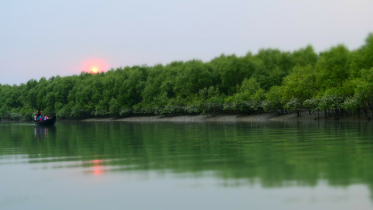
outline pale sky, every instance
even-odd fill
[[[25,83],[29,80],[59,75],[63,76],[77,74],[93,65],[93,61],[102,60],[100,66],[106,68],[147,64],[151,66],[158,63],[166,64],[172,61],[198,59],[208,61],[222,53],[227,54],[245,55],[249,51],[255,53],[262,48],[275,48],[292,51],[312,44],[318,52],[339,44],[344,44],[350,49],[355,49],[363,45],[366,37],[373,31],[373,0],[231,0],[227,1],[217,0],[101,0],[66,0],[62,1],[40,0],[3,0],[0,4],[0,84],[16,84]]]

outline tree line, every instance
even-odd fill
[[[83,72],[79,75],[60,77],[42,78],[38,81],[31,78],[26,84],[14,85],[0,85],[0,117],[13,119],[18,118],[31,119],[39,107],[44,114],[55,115],[59,118],[77,119],[85,117],[100,116],[159,115],[196,114],[209,114],[213,115],[222,113],[241,114],[261,113],[270,110],[275,110],[280,113],[298,112],[304,108],[316,113],[337,118],[355,112],[372,119],[373,101],[373,34],[370,34],[361,48],[351,51],[343,45],[339,45],[317,54],[311,45],[292,52],[287,52],[276,49],[262,49],[256,54],[249,53],[241,57],[233,55],[222,55],[207,62],[197,60],[172,62],[166,65],[123,67],[95,74]]]

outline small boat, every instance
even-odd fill
[[[50,126],[55,124],[56,122],[56,117],[51,117],[53,118],[42,121],[38,122],[35,122],[35,125],[40,126]]]

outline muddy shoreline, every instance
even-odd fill
[[[276,112],[269,112],[261,114],[247,115],[231,115],[225,114],[213,116],[209,115],[186,115],[166,116],[162,115],[158,116],[135,116],[120,118],[111,117],[105,118],[90,118],[81,120],[79,121],[98,122],[114,121],[117,122],[254,122],[277,121],[290,121],[288,122],[297,121],[330,121],[357,122],[361,121],[365,122],[372,121],[366,117],[362,113],[359,117],[356,113],[354,114],[345,115],[336,120],[334,116],[329,115],[326,119],[323,112],[318,113],[310,113],[305,110],[300,113],[302,115],[298,117],[296,113],[280,115]]]
[[[66,122],[73,121],[98,122],[254,122],[277,121],[289,122],[300,121],[332,121],[355,122],[368,122],[373,120],[369,119],[361,113],[359,117],[356,113],[353,114],[345,115],[336,120],[334,116],[330,115],[326,119],[324,113],[320,112],[319,114],[315,113],[310,113],[304,109],[298,117],[296,113],[293,113],[280,115],[276,112],[269,112],[261,114],[245,115],[223,114],[214,116],[208,115],[183,115],[167,116],[163,115],[153,116],[134,116],[118,118],[119,117],[110,117],[88,118],[79,120],[67,119],[63,119],[57,120]],[[17,120],[1,119],[0,123],[11,123],[34,122],[31,120],[22,120],[24,119]]]

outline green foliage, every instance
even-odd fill
[[[348,67],[350,57],[350,53],[346,47],[340,45],[332,48],[328,51],[321,53],[320,57],[317,62],[315,66],[316,80],[316,85],[320,90],[324,90],[329,88],[341,86],[345,80],[349,78],[349,65]]]
[[[283,83],[283,92],[282,96],[285,101],[287,101],[291,99],[292,98],[297,98],[302,101],[312,97],[316,91],[315,82],[316,76],[315,78],[315,73],[314,68],[310,65],[306,65],[308,66],[296,66],[293,70],[288,76],[284,78]]]
[[[293,111],[299,110],[302,106],[302,105],[301,101],[297,98],[290,98],[292,99],[288,102],[287,102],[285,106],[288,110]]]
[[[270,88],[270,90],[265,94],[266,99],[263,104],[264,106],[262,107],[266,110],[275,109],[280,109],[283,107],[284,101],[282,97],[284,89],[283,90],[283,86],[274,86]]]
[[[312,110],[332,110],[337,111],[342,109],[352,111],[361,108],[365,111],[373,104],[373,34],[370,34],[366,40],[365,46],[351,52],[341,44],[317,55],[311,45],[293,52],[285,52],[275,49],[262,49],[255,55],[249,53],[241,57],[234,55],[222,55],[207,62],[196,60],[184,62],[176,61],[167,65],[143,66],[137,66],[114,69],[104,73],[95,74],[85,73],[64,77],[57,76],[48,79],[30,80],[25,84],[18,85],[0,85],[0,118],[14,119],[18,118],[31,119],[39,107],[44,114],[55,115],[59,118],[81,118],[95,116],[164,115],[185,114],[207,114],[214,115],[220,113],[259,113],[265,110],[281,110],[296,111],[303,107]]]
[[[343,103],[344,101],[342,97],[333,95],[326,95],[320,98],[319,97],[318,108],[320,110],[328,110],[339,109],[343,107]]]
[[[309,99],[306,99],[303,103],[303,107],[307,108],[308,109],[313,111],[317,110],[319,102],[319,98],[313,98]]]
[[[346,99],[343,104],[343,108],[352,112],[353,113],[355,112],[359,105],[359,100],[355,97],[350,97]]]

